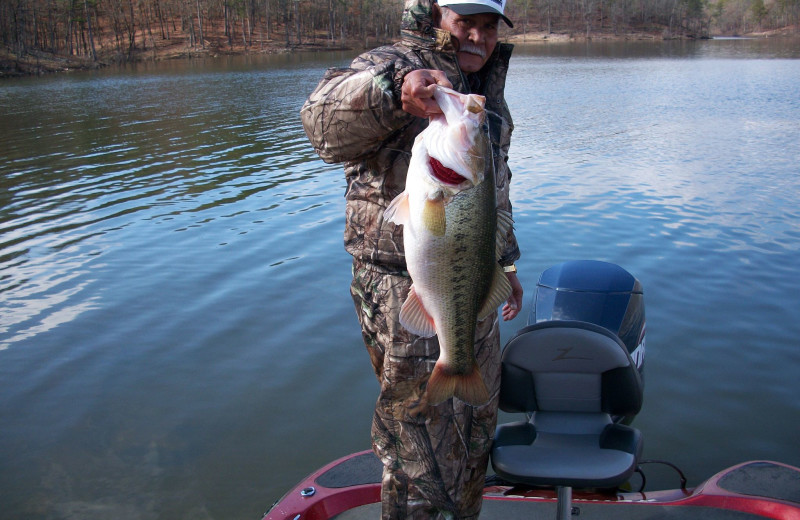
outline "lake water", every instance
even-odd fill
[[[336,457],[369,447],[369,425],[378,387],[363,347],[349,294],[350,261],[342,246],[345,183],[339,166],[323,164],[309,147],[297,111],[327,66],[346,65],[353,53],[167,62],[120,69],[0,82],[0,510],[4,519],[256,519],[298,479]],[[644,432],[646,458],[671,460],[686,472],[691,485],[734,463],[764,458],[800,465],[800,184],[800,44],[785,40],[719,40],[695,42],[536,45],[515,50],[506,95],[517,125],[510,156],[516,225],[523,256],[518,265],[527,296],[521,317],[502,326],[504,341],[525,324],[537,276],[548,266],[569,259],[599,259],[621,264],[643,283],[648,320],[645,407],[634,424]],[[678,486],[674,473],[647,468],[649,489]]]

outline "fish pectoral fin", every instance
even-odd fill
[[[427,311],[419,298],[413,285],[412,285],[409,291],[407,299],[403,304],[399,316],[399,321],[408,331],[419,336],[428,338],[434,336],[436,333],[435,325],[433,319]]]
[[[513,227],[513,219],[511,213],[507,211],[498,209],[497,214],[497,230],[496,237],[497,241],[496,246],[496,259],[499,259],[505,246],[507,238]]]
[[[497,308],[509,298],[512,293],[512,288],[505,273],[500,265],[496,263],[496,269],[495,269],[490,290],[482,306],[478,315],[478,320],[483,320],[494,312]]]
[[[408,193],[404,191],[394,198],[384,212],[384,219],[397,225],[405,225],[409,220],[409,210]]]
[[[443,196],[435,199],[426,199],[423,209],[422,220],[426,229],[434,236],[444,236],[446,229],[446,221],[445,204]]]

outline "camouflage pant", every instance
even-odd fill
[[[412,282],[406,273],[389,272],[377,266],[355,260],[351,290],[362,329],[363,338],[381,388],[372,423],[373,448],[384,464],[382,488],[382,520],[455,518],[476,519],[480,511],[490,446],[496,425],[500,377],[499,326],[496,313],[478,324],[475,351],[483,378],[492,397],[485,405],[473,407],[453,398],[431,408],[423,401],[427,381],[440,352],[436,337],[426,339],[412,335],[399,324],[398,315]]]

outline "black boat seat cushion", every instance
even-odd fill
[[[634,428],[614,423],[611,417],[634,415],[640,410],[642,402],[642,384],[639,374],[624,345],[614,334],[603,328],[589,323],[552,321],[526,327],[508,343],[503,353],[500,408],[509,412],[530,412],[530,420],[500,425],[497,430],[492,455],[493,467],[499,476],[512,482],[534,485],[553,485],[575,487],[613,487],[624,483],[635,470],[642,446],[641,433]]]

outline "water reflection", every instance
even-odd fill
[[[60,265],[54,266],[48,261],[36,261],[7,265],[3,271],[3,282],[10,281],[9,285],[2,288],[4,292],[14,292],[9,305],[2,305],[3,318],[0,324],[0,350],[4,350],[15,344],[55,329],[60,325],[70,322],[86,311],[99,308],[99,297],[86,289],[93,283],[88,269],[91,260],[72,257],[67,257],[59,261]]]

